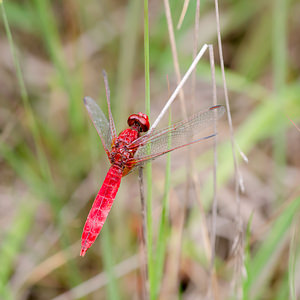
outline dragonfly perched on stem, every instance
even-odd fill
[[[122,177],[126,175],[135,168],[146,162],[176,149],[184,147],[212,137],[217,134],[213,132],[209,135],[201,136],[201,130],[205,128],[211,128],[213,131],[213,126],[217,119],[224,114],[225,110],[224,106],[220,105],[213,106],[203,111],[191,115],[188,119],[174,124],[164,129],[160,130],[155,129],[149,130],[150,126],[148,116],[140,112],[137,114],[130,115],[127,121],[129,127],[117,135],[110,107],[110,93],[106,73],[103,71],[108,109],[109,121],[107,119],[101,109],[91,97],[84,97],[84,104],[95,127],[99,135],[111,165],[89,213],[82,233],[81,250],[80,256],[84,256],[86,252],[91,246],[99,234],[102,228],[114,201],[121,182]]]

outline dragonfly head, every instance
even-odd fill
[[[148,131],[150,126],[148,117],[147,115],[140,112],[138,114],[134,114],[130,115],[127,122],[130,128],[131,127],[136,129],[140,132],[146,132]]]

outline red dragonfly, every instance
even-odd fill
[[[84,103],[91,119],[101,139],[103,145],[111,164],[110,168],[96,197],[89,213],[82,233],[81,250],[80,256],[84,256],[86,252],[91,246],[99,234],[109,213],[121,182],[121,178],[126,175],[134,168],[146,162],[171,151],[209,138],[215,136],[215,133],[199,138],[199,134],[202,129],[209,127],[213,129],[213,124],[225,111],[224,106],[218,105],[209,108],[201,112],[195,113],[186,120],[174,124],[162,130],[151,130],[147,133],[150,127],[148,116],[140,112],[137,114],[130,115],[127,122],[129,127],[117,135],[110,107],[110,94],[106,76],[104,76],[107,98],[109,121],[106,118],[103,112],[92,98],[88,97],[84,97]]]

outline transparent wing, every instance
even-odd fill
[[[106,117],[100,108],[94,100],[90,97],[84,97],[84,102],[85,106],[94,125],[101,139],[104,148],[108,156],[110,152],[112,140],[113,139],[109,123]]]
[[[152,159],[171,151],[211,137],[215,135],[214,130],[214,122],[223,115],[226,107],[219,105],[208,108],[206,111],[199,112],[191,116],[186,120],[176,123],[169,127],[161,130],[154,130],[148,134],[143,135],[132,143],[129,147],[130,149],[134,149],[138,148],[130,164],[139,164],[147,160]],[[211,129],[210,133],[204,136],[201,136],[202,130],[207,128]]]
[[[102,70],[102,72],[104,79],[106,94],[106,98],[108,107],[109,121],[110,128],[111,134],[114,140],[114,137],[116,137],[116,130],[114,122],[111,111],[110,100],[110,92],[107,75],[105,70]]]

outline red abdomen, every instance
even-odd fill
[[[122,171],[120,167],[112,164],[106,176],[102,186],[99,191],[87,218],[82,234],[81,251],[80,255],[84,256],[86,252],[94,242],[101,230],[105,221],[110,210],[119,188],[122,176]]]

